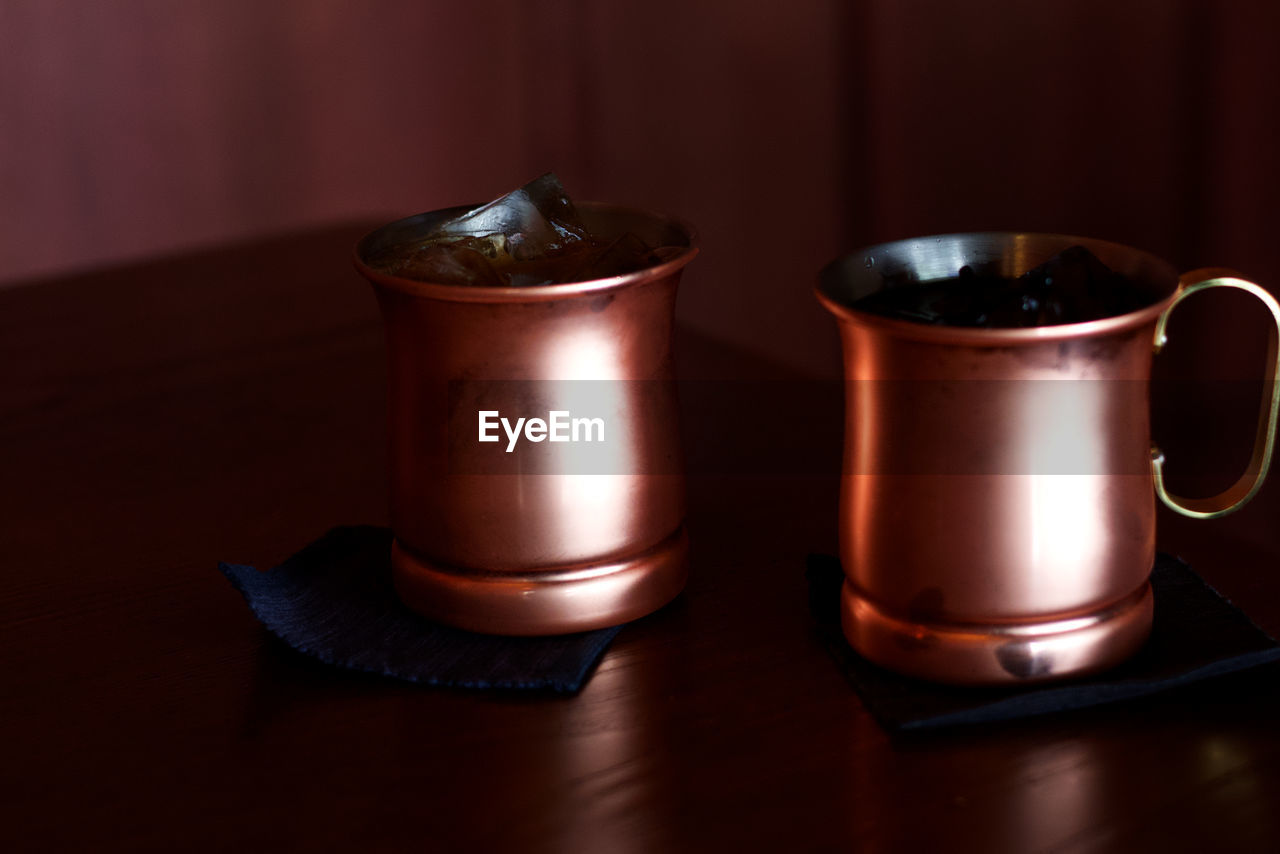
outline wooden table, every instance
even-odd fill
[[[1280,850],[1280,697],[1275,670],[1126,706],[894,740],[879,728],[819,645],[805,607],[804,554],[834,549],[839,399],[818,402],[812,423],[775,423],[741,439],[729,456],[696,465],[690,483],[693,578],[676,604],[623,630],[580,696],[566,698],[435,690],[327,668],[287,649],[263,630],[215,567],[219,559],[270,566],[335,524],[385,522],[383,339],[372,295],[350,268],[347,252],[364,225],[352,225],[0,290],[0,513],[4,846],[10,850],[317,848],[611,852],[687,850],[1209,850]],[[1272,482],[1250,508],[1214,524],[1161,516],[1161,547],[1179,552],[1274,634],[1280,630],[1280,486]],[[682,329],[680,367],[685,376],[747,375],[786,389],[788,372]],[[689,414],[694,458],[729,441],[706,408]],[[769,448],[795,455],[795,464],[770,462]]]

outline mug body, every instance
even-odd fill
[[[474,631],[519,635],[561,634],[619,624],[655,610],[677,595],[686,580],[687,539],[671,345],[676,290],[682,269],[696,253],[691,230],[674,220],[631,209],[581,203],[578,210],[594,233],[607,237],[632,232],[652,245],[676,246],[682,250],[658,266],[608,279],[531,287],[481,287],[419,282],[378,273],[363,262],[387,243],[428,231],[434,223],[467,209],[441,211],[394,223],[367,236],[357,247],[357,267],[373,283],[386,325],[389,379],[389,420],[393,579],[405,604],[434,619]],[[511,430],[520,420],[543,422],[540,431]]]
[[[1155,557],[1155,495],[1152,480],[1148,393],[1156,322],[1179,285],[1175,270],[1155,257],[1118,245],[1068,236],[989,233],[930,237],[873,247],[838,261],[825,271],[818,298],[837,316],[842,338],[846,384],[845,450],[840,513],[843,628],[852,648],[876,663],[920,678],[960,684],[1036,681],[1104,669],[1133,654],[1149,634],[1153,608],[1148,579]],[[853,303],[892,282],[950,280],[963,265],[1013,279],[1067,247],[1083,245],[1142,292],[1147,304],[1127,314],[1079,323],[1016,329],[951,327],[919,324],[860,312]]]

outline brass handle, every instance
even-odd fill
[[[1160,316],[1155,330],[1154,349],[1158,354],[1167,341],[1166,326],[1173,309],[1191,295],[1214,287],[1228,287],[1242,290],[1256,297],[1270,310],[1275,325],[1269,332],[1269,348],[1264,385],[1270,389],[1269,395],[1264,393],[1252,457],[1246,470],[1237,482],[1222,493],[1208,498],[1190,499],[1172,495],[1165,488],[1163,474],[1164,456],[1158,447],[1151,448],[1155,491],[1164,504],[1180,514],[1195,518],[1216,518],[1232,513],[1253,498],[1263,483],[1271,462],[1280,408],[1280,391],[1275,380],[1280,372],[1280,305],[1272,295],[1259,286],[1236,276],[1232,271],[1217,269],[1202,269],[1185,274],[1173,300]]]

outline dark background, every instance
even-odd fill
[[[884,239],[975,229],[1049,230],[1090,235],[1147,248],[1183,268],[1226,264],[1273,288],[1280,278],[1273,200],[1280,190],[1280,56],[1275,49],[1280,9],[1268,2],[936,0],[800,0],[788,3],[667,0],[462,3],[414,0],[232,0],[178,3],[130,0],[83,4],[4,0],[0,19],[0,284],[346,221],[370,221],[493,197],[550,168],[559,172],[572,194],[676,212],[699,227],[705,254],[688,273],[680,310],[687,324],[808,372],[837,373],[835,329],[810,296],[815,271],[837,254]],[[1199,322],[1182,321],[1186,370],[1257,364],[1261,336],[1202,334]],[[1250,311],[1229,307],[1188,310],[1237,322]]]

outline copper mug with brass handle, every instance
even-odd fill
[[[1170,264],[1145,252],[1108,242],[1051,234],[977,233],[928,237],[880,245],[843,257],[824,270],[816,297],[837,319],[842,339],[846,392],[845,446],[840,505],[840,553],[846,576],[841,605],[844,633],[853,648],[872,662],[919,678],[955,684],[993,684],[1044,681],[1106,669],[1136,653],[1151,631],[1153,600],[1149,579],[1155,558],[1156,498],[1183,515],[1207,519],[1235,511],[1258,492],[1270,464],[1280,403],[1275,382],[1280,359],[1280,306],[1267,291],[1225,270],[1202,270],[1180,277]],[[1163,347],[1168,316],[1187,296],[1224,286],[1251,293],[1273,316],[1263,405],[1251,464],[1237,483],[1220,495],[1201,499],[1174,497],[1165,488],[1163,454],[1151,444],[1149,392],[1153,355]],[[943,281],[967,265],[1013,279],[1070,246],[1084,246],[1143,293],[1146,305],[1128,313],[1090,321],[1028,328],[976,328],[915,323],[862,312],[854,304],[892,280]]]

